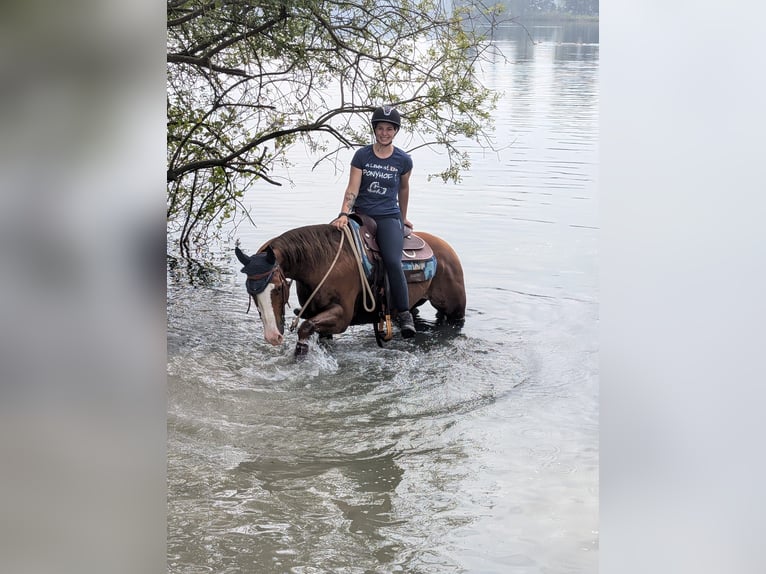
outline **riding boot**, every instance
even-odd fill
[[[401,332],[403,338],[409,338],[413,337],[416,333],[416,329],[414,323],[412,315],[409,311],[398,312],[397,319]]]

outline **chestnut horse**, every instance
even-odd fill
[[[270,240],[255,255],[248,256],[235,246],[236,256],[243,265],[242,272],[247,275],[246,288],[256,305],[263,322],[265,340],[274,345],[281,345],[284,339],[284,309],[287,304],[291,284],[287,279],[294,280],[304,320],[299,327],[295,355],[304,355],[308,350],[308,340],[313,333],[328,337],[345,331],[349,325],[376,323],[379,318],[378,310],[369,308],[375,301],[367,301],[365,289],[366,280],[350,240],[345,238],[343,232],[328,224],[319,224],[292,229]],[[427,301],[437,310],[437,320],[460,326],[464,318],[466,303],[463,269],[457,254],[447,242],[431,234],[418,231],[417,235],[429,244],[436,258],[436,271],[431,279],[408,284],[410,305],[413,310]]]

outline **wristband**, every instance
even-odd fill
[[[350,213],[344,212],[340,212],[338,216],[339,217],[343,216],[348,217],[350,216]]]

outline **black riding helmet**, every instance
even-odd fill
[[[396,126],[396,130],[398,131],[401,124],[401,120],[399,112],[392,106],[385,106],[376,108],[373,113],[371,119],[371,123],[374,131],[374,129],[377,123],[382,122],[387,122]]]

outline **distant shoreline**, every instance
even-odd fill
[[[534,24],[542,22],[546,23],[555,22],[578,22],[599,23],[599,15],[575,15],[567,13],[541,13],[543,14],[528,15],[524,15],[513,18],[519,24]]]

